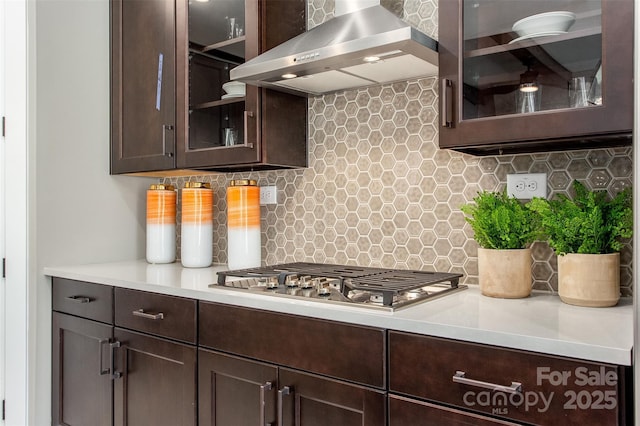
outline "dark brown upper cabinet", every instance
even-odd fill
[[[628,29],[633,27],[633,0],[574,1],[558,0],[527,2],[515,2],[511,0],[457,0],[440,2],[439,11],[440,129],[439,134],[440,147],[481,155],[604,147],[630,144],[633,119],[633,33]],[[548,26],[555,20],[564,21],[564,25]]]
[[[174,0],[141,1],[111,0],[111,174],[139,171],[175,169],[176,123],[176,4]]]
[[[305,0],[213,0],[206,2],[171,0],[148,2],[133,0],[112,0],[112,147],[111,174],[184,169],[229,171],[303,167],[307,165],[306,142],[307,99],[247,85],[243,93],[230,93],[222,88],[229,80],[229,70],[306,30]],[[154,42],[155,38],[166,39],[166,44]],[[161,8],[164,14],[148,11]],[[132,24],[135,30],[127,31]]]

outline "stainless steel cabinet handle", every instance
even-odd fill
[[[166,141],[166,132],[169,130],[173,130],[174,126],[173,125],[169,125],[163,124],[162,129],[162,144],[163,154],[168,157],[172,157],[173,156],[173,152],[167,150]]]
[[[110,339],[103,339],[98,342],[99,344],[99,375],[105,375],[110,373],[110,368],[103,369],[103,347],[107,342],[108,344]]]
[[[283,418],[283,399],[284,397],[293,393],[293,390],[288,386],[284,386],[283,388],[278,391],[278,414],[277,425],[279,426],[283,426],[284,423]]]
[[[253,148],[253,143],[248,142],[248,124],[249,118],[254,118],[255,114],[251,111],[244,111],[244,145],[249,148]]]
[[[132,312],[132,315],[143,318],[153,320],[163,320],[165,315],[161,312],[154,314],[144,312],[144,309],[139,309]]]
[[[518,382],[512,382],[510,386],[501,385],[488,382],[485,382],[466,378],[466,373],[463,371],[456,371],[455,375],[452,378],[453,382],[459,383],[491,390],[504,392],[514,394],[522,392],[522,384]]]
[[[115,342],[110,343],[110,363],[111,379],[113,380],[118,379],[123,375],[119,372],[115,372],[115,351],[116,349],[121,347],[121,342],[117,341],[113,341]]]
[[[272,382],[267,382],[260,386],[260,415],[259,426],[265,426],[266,418],[266,406],[265,395],[266,391],[270,391],[272,388]]]
[[[440,110],[441,120],[442,127],[451,128],[453,127],[453,84],[451,80],[444,78],[441,82],[441,88],[440,92],[441,100],[441,106]]]
[[[76,303],[87,303],[91,302],[91,299],[89,297],[81,296],[69,296],[65,298]]]

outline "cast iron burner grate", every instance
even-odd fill
[[[299,278],[303,276],[331,278],[340,281],[340,292],[346,299],[351,292],[367,292],[378,295],[383,307],[395,307],[395,301],[401,299],[399,296],[417,290],[432,287],[438,287],[438,294],[453,290],[461,289],[467,287],[458,285],[461,274],[411,270],[399,270],[380,268],[298,262],[270,266],[218,272],[218,285],[225,285],[227,277],[250,278],[260,278],[277,277],[278,284],[284,286],[289,277]],[[421,291],[421,299],[434,295],[435,292]]]

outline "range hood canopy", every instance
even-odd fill
[[[390,11],[378,4],[336,17],[232,69],[230,73],[231,79],[304,96],[315,96],[347,89],[351,89],[423,77],[438,75],[438,63],[437,42],[400,19]],[[340,1],[336,0],[336,11]]]

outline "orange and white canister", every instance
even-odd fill
[[[184,267],[207,267],[211,265],[213,252],[213,192],[209,183],[197,182],[187,182],[182,190],[181,201],[182,216],[181,227],[181,262]]]
[[[260,221],[260,190],[255,180],[232,180],[227,190],[228,252],[228,268],[233,269],[241,269],[261,266],[261,244]]]
[[[171,263],[175,261],[176,255],[176,194],[175,187],[171,185],[158,184],[154,184],[149,187],[146,196],[146,258],[147,262],[152,264],[161,263]]]

